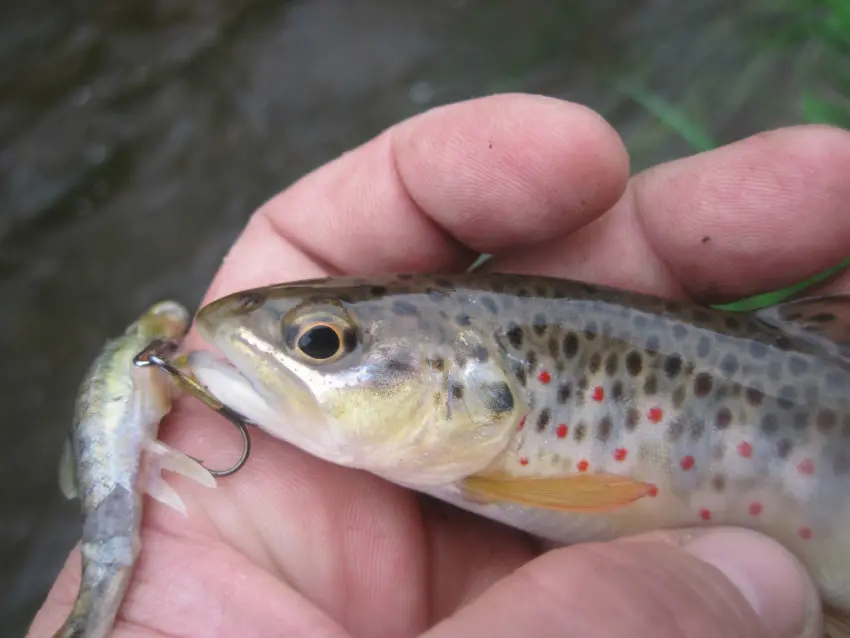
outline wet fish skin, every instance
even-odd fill
[[[217,485],[215,479],[197,462],[157,440],[159,421],[170,409],[175,390],[164,373],[152,367],[140,368],[133,365],[133,358],[155,339],[181,340],[191,317],[182,305],[172,301],[164,301],[156,304],[128,327],[123,335],[108,342],[94,361],[81,384],[75,407],[74,422],[60,460],[60,487],[67,498],[80,498],[83,518],[83,529],[81,542],[82,576],[79,593],[69,617],[53,638],[102,638],[110,633],[129,582],[139,552],[144,493],[185,514],[183,501],[159,474],[164,469],[177,472],[209,487]]]
[[[272,434],[331,462],[357,467],[560,544],[605,539],[664,527],[734,525],[762,531],[780,541],[803,561],[829,605],[850,612],[850,456],[850,329],[850,296],[798,301],[753,313],[734,313],[589,284],[541,277],[476,273],[450,276],[407,275],[294,282],[235,293],[201,308],[196,324],[201,334],[224,353],[227,363],[197,353],[192,371],[216,396]],[[621,477],[650,487],[643,492],[594,477]],[[560,499],[561,507],[542,506]]]

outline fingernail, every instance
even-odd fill
[[[682,546],[684,550],[719,569],[737,588],[759,615],[769,635],[778,638],[813,638],[820,633],[821,620],[819,596],[803,567],[793,555],[778,543],[760,534],[746,530],[734,529],[720,529],[696,535]]]

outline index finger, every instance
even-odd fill
[[[527,245],[581,227],[611,207],[624,192],[628,177],[628,157],[619,136],[599,115],[579,105],[540,96],[502,94],[438,108],[398,124],[372,140],[311,173],[265,204],[252,218],[225,261],[206,296],[208,300],[236,290],[281,281],[348,272],[415,271],[459,270],[468,267],[480,252],[494,252],[509,246]]]

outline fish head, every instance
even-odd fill
[[[328,461],[365,470],[411,486],[449,483],[483,469],[505,449],[522,416],[514,379],[506,371],[494,334],[484,317],[470,313],[459,321],[451,294],[382,285],[347,283],[336,280],[331,284],[323,280],[266,287],[229,295],[202,308],[195,319],[200,334],[222,351],[232,369],[225,370],[208,356],[189,357],[193,373],[214,395],[266,431]]]
[[[180,340],[187,330],[191,319],[191,315],[185,306],[176,301],[170,300],[165,300],[156,303],[149,307],[137,321],[129,327],[128,332],[136,332],[147,341],[152,341],[156,339]]]

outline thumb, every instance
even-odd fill
[[[549,551],[500,581],[474,601],[432,629],[423,638],[534,636],[538,638],[577,636],[584,638],[632,638],[637,635],[658,638],[821,638],[820,600],[812,583],[799,562],[779,544],[762,535],[742,529],[716,528],[712,529],[664,531],[606,543],[585,544]]]

